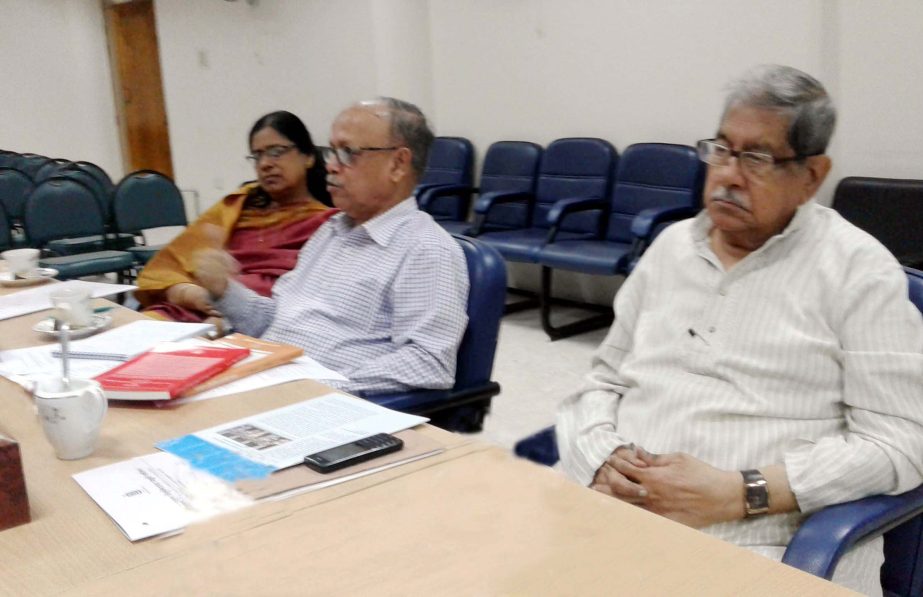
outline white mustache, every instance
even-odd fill
[[[342,186],[339,182],[337,178],[333,176],[327,176],[326,179],[326,184],[329,186],[340,187]]]
[[[711,199],[727,202],[749,211],[750,209],[750,204],[749,199],[746,194],[738,190],[731,190],[723,186],[718,188],[711,194]]]

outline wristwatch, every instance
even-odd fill
[[[751,518],[767,514],[769,510],[769,498],[767,482],[765,478],[760,471],[755,469],[740,471],[743,477],[745,489],[745,518]]]

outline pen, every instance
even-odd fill
[[[113,309],[115,307],[109,306],[106,306],[102,307],[98,307],[93,309],[94,314],[107,312]]]

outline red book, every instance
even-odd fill
[[[214,347],[209,346],[185,348],[168,352],[156,351],[146,352],[96,377],[102,387],[107,398],[123,400],[168,400],[178,397],[185,391],[218,374],[249,355],[250,350],[246,348]]]

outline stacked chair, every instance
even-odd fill
[[[144,230],[168,226],[187,226],[184,202],[181,193],[171,179],[158,172],[150,170],[139,170],[128,175],[116,186],[112,194],[113,202],[112,208],[115,227],[117,233],[137,239]],[[140,244],[128,248],[134,255],[139,264],[145,264],[163,246]]]

